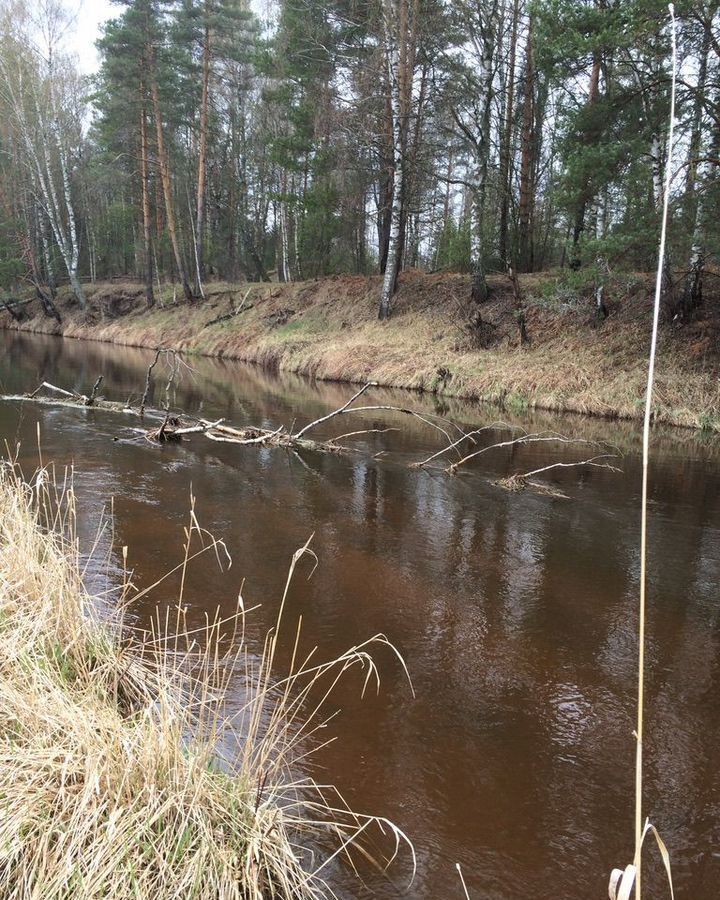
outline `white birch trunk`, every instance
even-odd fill
[[[657,211],[661,210],[663,202],[663,189],[661,149],[660,139],[657,133],[653,133],[651,140],[650,154],[652,170],[653,194],[654,205]]]
[[[71,196],[69,176],[63,152],[60,153],[61,178],[69,229],[66,231],[58,195],[48,143],[42,139],[42,150],[44,166],[40,162],[29,138],[27,140],[29,151],[35,162],[35,168],[45,210],[54,237],[67,271],[73,292],[81,308],[86,309],[86,301],[78,275],[79,245]],[[38,116],[42,115],[38,107]]]
[[[400,76],[400,56],[398,36],[396,30],[397,21],[396,12],[392,0],[383,0],[383,15],[386,45],[387,72],[390,94],[393,138],[392,164],[393,168],[393,184],[390,229],[387,259],[378,314],[380,321],[389,318],[391,301],[395,291],[399,271],[402,216],[403,178],[403,133],[401,117]]]
[[[1,59],[0,65],[3,81],[3,89],[24,147],[36,197],[46,216],[67,271],[73,291],[81,307],[86,308],[85,296],[78,276],[79,246],[66,151],[59,136],[59,130],[54,108],[53,89],[49,84],[49,107],[40,103],[41,74],[37,71],[26,72],[20,67],[19,71],[10,71],[6,59]],[[35,115],[34,124],[25,103],[26,97]],[[60,203],[58,181],[64,202]],[[52,148],[56,150],[57,160],[53,160]],[[29,85],[26,79],[32,79]]]
[[[283,202],[281,211],[282,219],[282,253],[284,277],[285,282],[289,283],[293,281],[289,255],[289,243],[288,226],[287,205]]]
[[[471,290],[472,300],[476,303],[483,303],[487,298],[487,287],[483,261],[483,236],[482,232],[484,212],[484,200],[483,177],[476,169],[473,180],[474,186],[472,191],[470,244],[472,275],[472,286]]]
[[[281,243],[281,261],[283,281],[288,283],[292,281],[292,276],[289,258],[289,242],[288,229],[287,202],[283,199],[280,203],[280,221]]]
[[[294,205],[293,230],[293,245],[295,269],[295,278],[301,281],[303,278],[303,272],[299,238],[300,232],[300,224],[302,219],[300,210],[301,206],[300,201],[296,199]],[[293,179],[293,194],[296,188],[295,184]]]
[[[62,177],[63,190],[68,223],[70,246],[68,272],[73,292],[82,308],[86,308],[86,302],[84,292],[79,279],[78,269],[80,249],[74,209],[72,201],[70,180],[66,157],[58,134],[57,141]]]
[[[476,79],[477,93],[474,99],[473,116],[476,136],[472,144],[474,158],[473,173],[472,209],[471,232],[472,300],[477,304],[483,303],[488,297],[488,292],[483,258],[484,252],[483,229],[490,145],[491,113],[493,94],[493,55],[495,51],[495,30],[489,15],[476,34],[474,41],[478,62]]]
[[[704,159],[697,170],[695,183],[693,187],[694,192],[698,194],[695,209],[695,216],[688,270],[685,280],[682,299],[682,313],[685,317],[695,308],[702,303],[702,288],[705,260],[705,220],[707,212],[707,192],[712,175],[714,167],[710,160]]]
[[[664,199],[663,166],[661,142],[658,133],[653,133],[651,140],[650,156],[651,160],[653,188],[653,198],[656,211],[661,216]],[[664,259],[662,277],[662,290],[663,300],[671,315],[675,315],[675,300],[670,255],[668,251]]]
[[[607,318],[608,312],[604,302],[604,294],[605,278],[608,273],[608,262],[599,251],[596,257],[597,277],[595,292],[595,304],[597,317],[601,320]],[[607,191],[605,190],[597,199],[594,210],[595,222],[595,237],[598,242],[605,236],[605,225],[607,205]]]

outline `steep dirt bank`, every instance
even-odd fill
[[[565,288],[557,289],[549,276],[525,276],[521,281],[525,318],[531,344],[520,348],[517,311],[508,279],[498,277],[492,281],[493,295],[482,311],[484,324],[480,331],[471,327],[467,277],[459,275],[427,275],[411,272],[403,275],[390,322],[376,322],[377,278],[341,276],[297,284],[209,285],[206,299],[191,306],[174,300],[173,288],[165,288],[154,310],[147,311],[140,285],[129,282],[99,285],[88,290],[90,309],[82,314],[66,295],[61,298],[62,326],[43,316],[36,303],[27,307],[27,319],[16,323],[7,312],[0,313],[0,327],[144,347],[165,346],[200,354],[236,359],[328,380],[377,383],[497,403],[510,408],[533,407],[636,419],[642,412],[651,311],[650,283],[643,276],[616,282],[608,296],[609,318],[601,324],[595,320],[591,301]],[[720,302],[712,295],[695,322],[664,327],[659,350],[656,396],[657,419],[676,425],[720,428]]]

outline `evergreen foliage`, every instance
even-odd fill
[[[563,266],[645,270],[655,263],[659,209],[658,174],[664,163],[669,80],[669,48],[664,0],[486,0],[445,3],[440,0],[274,0],[262,22],[245,0],[115,0],[117,11],[98,42],[102,66],[90,83],[83,83],[62,44],[63,9],[60,0],[44,2],[45,26],[14,0],[2,0],[0,47],[0,144],[5,158],[0,170],[1,255],[30,280],[49,285],[62,276],[99,279],[122,274],[145,279],[150,303],[154,284],[170,279],[184,283],[187,298],[200,297],[206,280],[295,280],[341,273],[383,273],[391,244],[394,266],[473,272],[473,296],[481,302],[485,271]],[[677,3],[679,39],[684,61],[678,160],[672,200],[671,259],[677,268],[700,265],[700,277],[720,245],[715,209],[720,148],[720,14],[716,4]]]

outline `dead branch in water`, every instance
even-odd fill
[[[324,441],[316,441],[306,437],[308,432],[340,415],[380,411],[398,413],[412,417],[442,434],[449,444],[442,452],[455,449],[467,439],[474,443],[473,433],[466,433],[457,425],[441,417],[419,413],[410,409],[384,404],[353,407],[353,403],[376,383],[370,382],[364,385],[341,407],[307,424],[297,432],[283,425],[274,430],[254,427],[238,428],[225,424],[223,419],[213,422],[199,418],[189,425],[185,421],[189,417],[180,412],[171,417],[170,392],[182,362],[174,349],[159,347],[146,371],[144,391],[138,409],[131,408],[129,404],[112,404],[95,398],[102,379],[98,379],[89,397],[65,390],[45,382],[24,399],[43,401],[38,395],[43,389],[60,395],[67,405],[95,405],[99,408],[115,409],[137,414],[143,419],[147,411],[162,419],[160,426],[145,433],[146,439],[157,443],[180,442],[190,435],[201,434],[212,441],[240,445],[267,445],[329,453],[352,452],[353,448],[341,445],[340,440],[367,434],[385,433],[396,429],[390,427],[359,429],[343,433]],[[149,409],[147,405],[153,379],[153,372],[163,357],[172,360],[165,392],[164,410]],[[461,435],[459,440],[452,439],[451,428]]]
[[[371,387],[377,386],[377,382],[369,382],[358,391],[341,407],[330,413],[311,422],[294,435],[295,439],[300,439],[308,431],[315,427],[328,421],[333,418],[346,412],[352,403]]]
[[[395,432],[401,429],[390,427],[385,428],[379,428],[367,429],[349,432],[333,437],[328,443],[334,444],[343,439],[351,437],[369,434]]]
[[[219,426],[225,420],[221,419],[213,423],[205,422],[192,426],[182,426],[181,420],[176,417],[172,417],[167,414],[162,424],[159,428],[145,433],[148,440],[162,442],[181,442],[185,436],[193,434],[205,434],[211,429]]]
[[[160,356],[163,351],[158,348],[154,359],[147,369],[145,386],[140,405],[140,416],[143,417],[150,390],[152,373],[160,358]]]
[[[76,405],[89,407],[95,405],[97,400],[97,393],[103,381],[103,377],[101,374],[97,379],[89,395],[80,394],[76,392],[63,389],[48,382],[44,381],[32,392],[26,396],[26,399],[33,400],[37,398],[40,392],[44,389],[52,393],[57,394]]]
[[[448,446],[434,453],[422,461],[411,464],[412,468],[421,468],[443,455],[451,450],[455,449],[466,440],[470,440],[472,443],[476,443],[474,438],[484,432],[490,430],[495,430],[502,428],[509,430],[513,430],[513,428],[519,428],[519,426],[511,426],[505,423],[497,422],[463,434],[462,437]],[[458,465],[463,461],[461,460]]]
[[[472,460],[491,451],[538,443],[572,444],[602,447],[596,442],[580,438],[569,438],[553,432],[524,433],[474,450],[464,456],[459,448],[467,441],[476,446],[483,432],[501,429],[511,432],[523,429],[503,422],[497,422],[469,431],[442,417],[419,413],[410,409],[385,404],[353,406],[354,402],[376,383],[367,383],[339,408],[312,421],[296,432],[283,424],[274,429],[253,426],[237,427],[227,423],[222,418],[214,421],[190,416],[182,412],[171,413],[170,392],[182,364],[175,350],[159,348],[146,372],[145,389],[139,407],[107,401],[96,396],[103,379],[99,377],[88,397],[44,382],[29,395],[4,399],[51,402],[78,407],[90,406],[138,415],[144,421],[146,414],[160,420],[159,426],[141,432],[149,442],[159,444],[183,442],[193,435],[200,435],[213,442],[242,446],[282,447],[297,453],[302,450],[318,453],[356,453],[356,448],[340,444],[341,440],[371,434],[379,434],[400,430],[393,427],[374,427],[346,432],[324,441],[313,440],[306,436],[313,429],[342,415],[377,411],[399,413],[416,419],[444,436],[446,445],[421,461],[411,464],[412,468],[421,468],[454,451],[460,458],[445,468],[445,472],[452,474]],[[531,480],[536,475],[559,468],[598,467],[617,472],[617,468],[604,460],[616,459],[617,455],[601,453],[587,459],[575,462],[558,462],[492,482],[508,490],[517,491],[530,487],[543,493],[557,494],[546,486]],[[153,371],[164,354],[170,362],[164,409],[147,408]],[[57,396],[50,398],[39,396],[43,390]],[[457,439],[451,433],[451,428],[460,434]],[[384,451],[372,457],[377,459]]]
[[[92,389],[86,405],[90,406],[93,405],[97,397],[97,393],[103,381],[104,375],[99,375]]]
[[[584,439],[579,439],[567,438],[561,435],[544,432],[525,434],[520,437],[500,442],[484,447],[469,454],[449,466],[446,471],[451,474],[455,473],[459,467],[463,466],[471,460],[492,450],[525,444],[534,443],[543,443],[552,442],[566,444],[594,444],[594,442]]]
[[[284,426],[281,426],[274,431],[263,430],[258,434],[255,433],[257,429],[248,429],[246,433],[254,436],[248,437],[243,437],[243,431],[236,429],[216,429],[219,431],[232,431],[234,436],[224,436],[221,434],[213,434],[209,428],[203,433],[211,440],[218,442],[242,445],[247,445],[265,443],[272,443],[284,431]]]
[[[447,449],[452,449],[466,439],[472,439],[472,434],[466,434],[461,427],[443,418],[426,414],[422,414],[407,408],[388,405],[374,405],[354,407],[350,405],[371,387],[378,385],[374,382],[370,382],[362,388],[341,407],[326,415],[311,422],[293,435],[294,439],[299,440],[310,430],[340,415],[379,411],[386,411],[400,413],[417,419],[426,425],[442,433],[450,445]],[[330,439],[329,443],[334,443],[343,437],[376,431],[380,429],[369,429],[364,431],[352,432]],[[447,428],[453,428],[461,434],[461,441],[454,442]],[[437,419],[447,426],[446,428],[432,420]]]
[[[530,480],[534,476],[554,469],[561,468],[594,467],[607,469],[614,472],[621,472],[622,470],[612,464],[598,462],[598,460],[609,459],[617,459],[617,455],[609,454],[602,454],[588,459],[569,463],[558,462],[524,473],[517,473],[511,476],[495,481],[497,485],[514,492],[522,491],[528,487],[532,487],[541,491],[547,492],[546,486]]]
[[[76,401],[80,401],[80,395],[74,392],[71,392],[47,382],[43,381],[35,390],[27,395],[27,399],[35,399],[41,390],[45,389]]]
[[[524,479],[528,479],[533,476],[557,468],[565,468],[583,466],[595,467],[608,469],[614,472],[621,472],[621,469],[608,463],[600,463],[596,460],[605,459],[617,459],[617,456],[612,454],[601,454],[586,460],[576,462],[568,463],[559,462],[548,465],[517,476]]]
[[[139,411],[140,416],[143,417],[146,407],[152,383],[152,374],[160,359],[164,357],[166,361],[168,372],[168,380],[165,389],[166,402],[165,407],[166,412],[170,407],[170,391],[179,373],[181,366],[191,372],[193,371],[188,364],[184,362],[177,351],[171,348],[157,348],[153,362],[147,367],[145,385],[144,390],[140,404]]]

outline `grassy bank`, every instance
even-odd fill
[[[411,272],[403,275],[390,322],[379,324],[375,316],[379,286],[377,278],[343,276],[295,284],[209,285],[206,299],[192,306],[179,302],[171,286],[161,290],[157,307],[147,312],[140,285],[127,283],[90,287],[90,310],[81,314],[65,295],[61,300],[62,326],[44,317],[31,305],[27,320],[16,324],[7,313],[0,314],[0,326],[143,347],[165,346],[196,353],[241,360],[326,380],[357,382],[373,380],[384,386],[409,388],[498,404],[512,410],[529,407],[632,419],[641,417],[651,314],[651,279],[640,276],[615,279],[605,293],[610,317],[598,324],[585,288],[544,275],[521,278],[522,299],[530,346],[520,348],[516,307],[508,278],[491,278],[492,296],[482,311],[484,326],[480,334],[469,328],[468,280],[462,275],[427,275]],[[659,347],[655,412],[658,421],[693,427],[720,428],[720,300],[712,294],[693,323],[665,325]]]
[[[122,900],[301,898],[326,896],[320,865],[299,847],[318,835],[330,835],[336,842],[354,839],[378,820],[335,814],[323,803],[321,792],[312,782],[292,776],[289,754],[303,732],[297,715],[321,679],[370,659],[362,647],[331,663],[293,672],[276,683],[272,676],[280,618],[248,683],[249,697],[240,720],[229,722],[223,715],[223,688],[249,652],[241,640],[242,612],[232,621],[211,624],[205,635],[176,633],[168,645],[157,628],[141,635],[122,621],[122,601],[117,615],[100,620],[95,603],[84,590],[73,529],[72,491],[58,498],[43,473],[27,486],[11,466],[2,465],[0,479],[0,898],[114,898]],[[193,517],[188,532],[184,566],[195,555],[190,546],[200,529]],[[228,741],[235,749],[232,763],[221,764]],[[204,535],[204,544],[212,552],[222,548]]]

